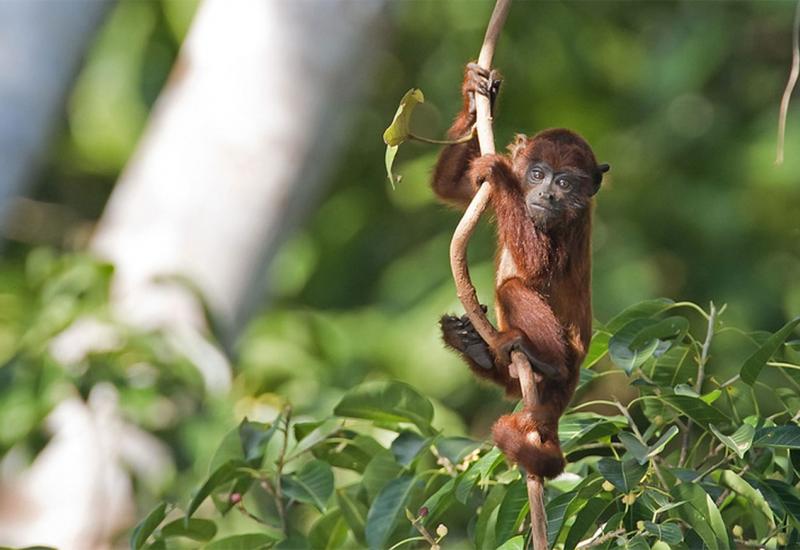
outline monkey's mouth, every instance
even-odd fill
[[[545,205],[536,203],[528,203],[527,208],[529,217],[536,219],[537,218],[545,218],[555,215],[555,209],[550,206]]]

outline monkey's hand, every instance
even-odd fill
[[[504,182],[514,177],[507,159],[504,155],[494,154],[490,154],[474,158],[470,164],[469,177],[476,189],[485,181],[490,181],[494,184],[498,184],[503,185]]]
[[[501,74],[496,70],[486,70],[476,63],[472,62],[467,64],[465,72],[465,77],[462,89],[466,105],[471,115],[476,113],[475,98],[476,93],[483,95],[489,98],[491,107],[491,112],[493,115],[495,102],[502,82]]]
[[[546,362],[540,359],[537,352],[527,336],[517,330],[513,330],[504,336],[501,335],[501,343],[497,351],[498,360],[508,366],[511,362],[511,356],[512,352],[517,351],[522,352],[528,360],[533,370],[546,378],[557,381],[566,379],[567,374],[564,368]]]
[[[451,315],[444,315],[440,320],[440,324],[444,341],[450,347],[462,353],[471,359],[480,367],[487,370],[494,370],[494,361],[488,345],[478,333],[467,315],[459,317]],[[486,306],[481,305],[482,309],[486,312]]]

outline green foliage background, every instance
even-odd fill
[[[494,59],[506,77],[494,122],[499,146],[517,132],[531,133],[550,126],[567,126],[582,133],[612,170],[598,198],[594,236],[594,303],[597,320],[606,321],[630,304],[655,297],[729,304],[724,320],[743,330],[777,329],[800,311],[800,126],[795,100],[787,126],[786,164],[773,166],[778,103],[787,76],[793,2],[516,2]],[[242,419],[271,420],[290,401],[298,418],[328,417],[346,389],[361,381],[389,378],[405,381],[433,400],[434,426],[449,435],[485,436],[493,419],[509,408],[496,391],[474,383],[465,368],[439,344],[434,321],[443,311],[458,311],[447,260],[447,245],[458,215],[435,203],[426,182],[438,151],[430,146],[404,145],[395,164],[404,181],[393,191],[384,174],[382,134],[404,92],[413,85],[424,89],[426,101],[415,114],[415,130],[427,136],[442,135],[460,102],[458,89],[464,62],[476,56],[492,3],[451,1],[389,3],[386,15],[387,41],[375,47],[375,69],[362,103],[352,117],[353,131],[318,208],[286,246],[269,272],[272,294],[237,345],[235,390],[220,399],[204,396],[192,368],[171,356],[157,335],[128,334],[123,351],[98,356],[68,381],[84,392],[100,378],[123,388],[122,405],[131,419],[158,434],[173,449],[176,468],[173,477],[140,492],[142,508],[148,508],[163,494],[182,503],[207,469],[218,440]],[[57,395],[39,391],[62,374],[46,357],[47,339],[87,307],[103,310],[108,269],[78,256],[59,258],[38,249],[79,250],[136,142],[186,32],[195,4],[187,0],[144,2],[124,0],[117,5],[92,50],[67,107],[60,133],[33,196],[56,205],[60,215],[32,222],[25,238],[8,244],[0,271],[0,354],[4,361],[0,404],[3,421],[2,452],[20,445],[31,458],[47,439],[39,421]],[[484,302],[490,299],[493,245],[492,229],[485,224],[472,242],[473,275]],[[711,375],[722,381],[732,376],[753,345],[729,334],[716,340]],[[130,367],[140,359],[156,365],[162,374],[144,385],[130,382]],[[636,394],[625,384],[598,384],[590,397],[615,395],[624,401]],[[780,411],[780,405],[761,393],[762,417]],[[182,405],[165,421],[158,413],[166,398]],[[702,322],[692,318],[691,329],[702,331]],[[66,296],[53,307],[52,295]]]

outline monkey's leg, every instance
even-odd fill
[[[567,357],[566,346],[561,325],[550,307],[540,294],[525,286],[519,278],[512,278],[502,283],[497,290],[497,298],[500,308],[501,342],[496,353],[504,362],[508,362],[512,351],[520,351],[526,355],[532,368],[548,379],[557,380],[567,380],[569,373],[566,365]]]

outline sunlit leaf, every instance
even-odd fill
[[[165,525],[161,530],[161,534],[164,538],[177,537],[184,537],[203,542],[211,539],[216,535],[217,527],[213,521],[205,519],[190,518],[187,523],[184,519],[177,519]]]
[[[669,442],[679,433],[678,427],[673,425],[669,427],[665,433],[652,445],[648,449],[647,457],[651,458],[661,453]]]
[[[626,448],[641,465],[648,461],[648,454],[649,450],[647,446],[643,445],[634,435],[628,432],[620,432],[618,436],[620,440]]]
[[[525,538],[521,535],[519,535],[510,539],[497,548],[497,550],[524,550],[525,546]]]
[[[610,416],[605,416],[592,413],[571,413],[562,417],[558,428],[561,445],[564,451],[568,452],[586,442],[596,442],[598,439],[617,434],[622,427],[627,426],[627,419],[622,415]]]
[[[332,418],[318,424],[310,431],[306,433],[297,425],[295,425],[295,436],[298,442],[296,446],[291,451],[291,456],[296,456],[314,447],[336,432],[341,424],[339,420]]]
[[[611,337],[611,333],[603,330],[598,330],[593,334],[589,349],[582,365],[582,369],[589,369],[602,359],[607,354],[609,341]]]
[[[630,373],[633,369],[640,366],[660,349],[659,344],[664,341],[671,340],[680,340],[687,332],[689,324],[687,319],[678,316],[674,316],[659,320],[644,318],[633,319],[616,332],[610,339],[608,348],[612,361],[618,366]]]
[[[750,449],[755,433],[755,428],[751,425],[744,423],[730,436],[723,435],[713,424],[709,425],[711,432],[728,448],[737,454],[739,458],[743,458],[745,453]]]
[[[366,490],[370,498],[374,498],[387,484],[398,477],[404,472],[404,468],[396,462],[392,453],[385,450],[376,454],[367,466],[362,477],[362,484]]]
[[[800,315],[787,323],[779,330],[773,334],[752,353],[744,363],[740,370],[741,380],[750,385],[754,384],[767,361],[771,358],[800,323]]]
[[[413,423],[424,433],[429,434],[433,433],[430,423],[433,417],[433,407],[430,401],[407,384],[395,381],[377,381],[363,384],[354,388],[345,394],[334,410],[334,414],[341,416],[367,419],[399,427],[401,423]]]
[[[477,461],[471,465],[469,469],[459,477],[455,492],[455,497],[459,502],[466,503],[470,493],[473,488],[478,481],[486,479],[494,470],[498,466],[503,463],[504,458],[498,448],[494,447]]]
[[[723,487],[727,487],[747,500],[750,505],[764,515],[772,526],[774,526],[774,520],[772,511],[762,493],[748,483],[738,475],[730,470],[724,470],[720,476],[719,482]]]
[[[425,524],[429,525],[436,522],[452,503],[454,498],[454,491],[456,483],[456,478],[451,478],[440,487],[440,488],[424,501],[421,507],[427,509],[428,513],[425,519]]]
[[[342,547],[348,535],[348,524],[344,519],[341,512],[338,508],[334,508],[313,522],[308,535],[308,542],[310,547],[316,550],[334,550]]]
[[[416,105],[424,102],[424,96],[421,90],[415,88],[409,90],[401,99],[399,105],[392,122],[383,134],[383,139],[386,144],[390,146],[397,146],[404,142],[409,136],[409,130],[410,118]]]
[[[728,533],[719,511],[714,502],[700,485],[692,483],[681,483],[672,489],[671,493],[675,499],[685,501],[684,504],[674,509],[672,513],[692,527],[702,540],[707,548],[711,550],[729,550]]]
[[[390,145],[386,147],[385,160],[385,165],[388,178],[393,188],[402,181],[402,176],[399,175],[395,176],[393,170],[394,161],[396,157],[398,150],[398,145]]]

